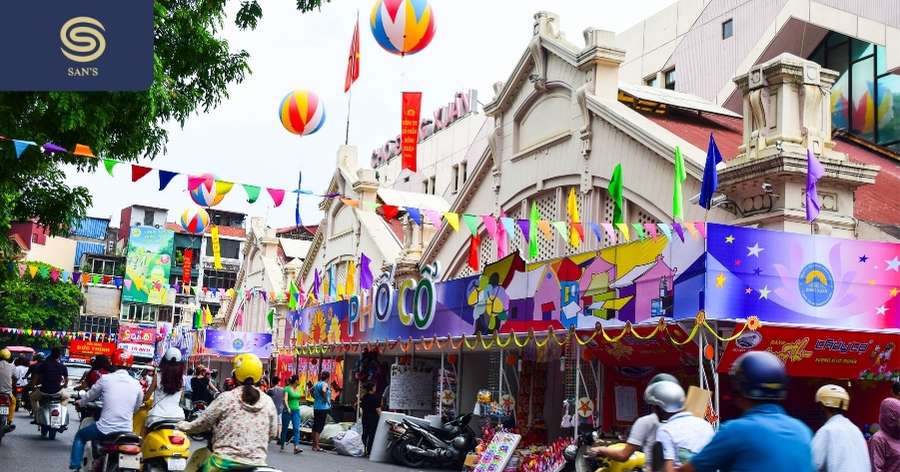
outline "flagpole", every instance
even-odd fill
[[[352,98],[352,88],[348,92],[348,98],[347,113],[345,129],[345,145],[348,145],[349,139],[349,134],[350,118]]]

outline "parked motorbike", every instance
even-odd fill
[[[7,394],[0,394],[0,441],[1,443],[5,434],[12,429],[8,429],[13,425],[8,424],[9,409],[11,406],[11,396]]]
[[[390,441],[388,447],[389,452],[393,460],[399,464],[410,468],[435,467],[449,467],[462,468],[467,454],[475,449],[475,433],[469,426],[472,417],[471,413],[459,417],[437,428],[425,425],[421,425],[404,418],[400,421],[394,420],[386,420],[390,430]]]
[[[44,394],[39,403],[39,409],[36,415],[36,422],[42,438],[55,439],[57,433],[63,432],[68,428],[69,418],[68,408],[61,403],[62,394]]]
[[[604,446],[614,449],[620,449],[625,447],[625,443],[621,442],[618,438],[604,438],[596,431],[588,430],[580,434],[576,443],[567,447],[564,451],[566,462],[563,472],[642,472],[645,461],[645,454],[639,451],[635,452],[624,462],[617,462],[605,457],[596,457],[588,454],[588,449],[597,446]]]
[[[141,447],[143,459],[143,472],[173,472],[185,470],[190,453],[190,441],[185,434],[174,427],[178,423],[174,421],[160,421],[149,426]]]

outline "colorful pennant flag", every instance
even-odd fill
[[[298,304],[297,296],[299,292],[296,285],[294,280],[291,278],[289,285],[289,292],[288,303],[289,309],[293,311],[297,309],[297,302]]]
[[[679,146],[675,146],[674,165],[673,199],[672,209],[673,218],[677,220],[684,220],[683,195],[683,184],[686,180],[686,174],[683,157]]]
[[[542,219],[538,221],[538,227],[541,232],[546,240],[552,242],[554,238],[553,237],[552,228],[550,224],[547,220]]]
[[[242,188],[243,187],[247,195],[247,203],[252,204],[256,202],[259,196],[261,190],[260,186],[246,184],[242,184]]]
[[[710,133],[703,178],[698,204],[702,207],[708,210],[711,208],[714,195],[718,185],[717,165],[723,161],[722,157],[716,144],[712,133]]]
[[[478,235],[473,233],[470,238],[470,241],[468,257],[468,264],[470,268],[474,271],[479,271],[479,255],[480,239]]]
[[[675,232],[678,236],[683,243],[685,240],[684,233],[684,229],[680,223],[678,222],[673,222],[672,226]]]
[[[570,188],[567,200],[567,210],[570,229],[568,237],[568,242],[571,246],[576,248],[580,246],[582,237],[578,230],[577,225],[580,225],[581,221],[578,209],[578,205],[576,193],[574,188]]]
[[[352,260],[348,262],[347,266],[345,282],[345,292],[348,297],[356,293],[355,279],[356,277],[356,270],[355,261]]]
[[[624,241],[630,241],[630,231],[628,225],[624,223],[616,223],[615,226],[624,237]]]
[[[623,208],[623,181],[621,164],[617,164],[614,169],[608,188],[608,192],[614,204],[614,210],[613,223],[618,225],[624,223]]]
[[[672,228],[669,224],[663,223],[658,223],[657,226],[660,231],[664,234],[667,239],[671,239],[672,237]]]
[[[49,141],[41,146],[43,152],[52,154],[57,153],[69,153],[66,149]]]
[[[131,181],[136,182],[140,179],[148,174],[153,168],[132,164],[131,167]]]
[[[15,150],[17,160],[28,146],[33,145],[38,145],[33,141],[28,141],[24,140],[12,139]]]
[[[405,207],[406,212],[416,225],[421,226],[422,224],[422,216],[418,208],[410,207]]]
[[[441,229],[443,223],[440,212],[432,210],[424,209],[423,211],[430,222],[436,231]]]
[[[537,207],[536,202],[533,201],[529,218],[528,234],[526,236],[529,242],[529,259],[533,261],[537,259],[538,255],[538,248],[537,233],[540,220],[541,222],[539,209]]]
[[[397,217],[399,213],[399,208],[396,206],[384,204],[381,206],[381,210],[384,217],[387,221],[391,221]]]
[[[645,237],[644,229],[643,224],[639,223],[632,223],[632,228],[634,228],[635,232],[635,237],[638,239],[644,239]]]
[[[73,155],[78,156],[97,158],[96,157],[93,152],[89,146],[81,144],[76,144],[72,153]]]
[[[110,176],[114,176],[113,171],[115,165],[119,163],[118,161],[111,159],[103,159],[103,163],[106,170]]]
[[[163,191],[168,185],[174,177],[179,173],[160,169],[158,172],[159,178],[159,191]]]
[[[284,199],[285,194],[285,190],[281,189],[271,188],[265,188],[271,197],[273,201],[275,207],[279,207],[282,203]]]
[[[459,216],[457,213],[449,212],[444,212],[444,218],[454,231],[459,231]]]
[[[362,290],[368,290],[372,288],[373,284],[373,276],[370,265],[371,265],[371,260],[363,253],[361,253],[360,258],[360,278],[359,285]]]
[[[466,226],[470,231],[472,235],[476,235],[478,232],[478,217],[474,215],[470,214],[462,214],[463,221]]]
[[[551,224],[557,231],[563,239],[568,242],[569,240],[569,231],[565,222],[561,221],[555,221]]]
[[[806,191],[806,217],[807,221],[812,222],[820,215],[820,204],[817,192],[817,183],[819,179],[825,175],[825,168],[821,163],[813,154],[811,150],[807,149],[807,168]]]

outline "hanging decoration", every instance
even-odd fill
[[[186,209],[182,212],[180,220],[180,225],[183,230],[189,233],[196,234],[200,234],[204,233],[208,226],[210,221],[208,213],[202,208],[196,207]]]
[[[211,173],[207,173],[199,176],[188,176],[188,190],[193,201],[199,206],[208,208],[218,205],[233,186],[232,182],[217,180],[215,176]]]
[[[305,90],[294,90],[286,95],[279,104],[279,115],[282,126],[290,133],[303,136],[313,134],[321,128],[325,121],[325,110],[324,105],[315,93]]]
[[[420,112],[422,92],[402,92],[401,140],[401,147],[402,155],[401,168],[409,170],[413,172],[417,172],[417,150]]]
[[[219,235],[219,231],[217,226],[212,226],[210,231],[211,235],[211,239],[212,249],[214,261],[214,268],[220,271],[223,267],[221,259],[221,251]]]
[[[432,7],[427,0],[377,0],[373,6],[370,17],[370,26],[375,39],[381,47],[393,54],[403,56],[419,52],[429,45],[435,33],[435,21]]]
[[[185,285],[189,286],[191,282],[191,271],[193,256],[193,248],[185,248],[182,252],[182,256],[183,260],[182,265],[182,281]]]

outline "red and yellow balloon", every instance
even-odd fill
[[[305,90],[294,90],[283,98],[279,107],[279,118],[284,128],[289,132],[298,135],[308,135],[317,132],[324,124],[326,115],[324,105],[315,93]]]
[[[427,0],[377,0],[374,5],[370,17],[370,26],[374,37],[380,46],[389,52],[402,56],[419,52],[429,45],[435,33],[435,23],[433,11]]]

